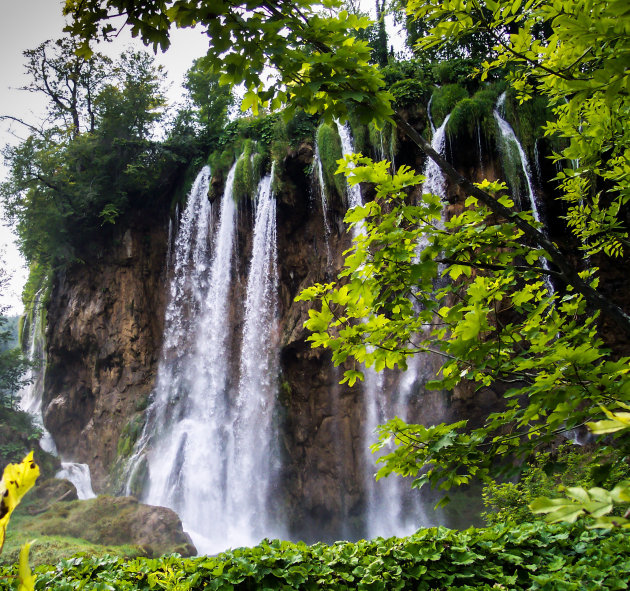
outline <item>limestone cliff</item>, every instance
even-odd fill
[[[154,384],[160,351],[168,281],[169,215],[166,207],[158,207],[153,212],[142,211],[122,223],[113,240],[103,244],[100,256],[56,275],[49,305],[47,339],[48,357],[43,404],[45,424],[53,435],[62,456],[90,464],[95,492],[115,489],[116,472],[120,467],[119,457],[128,453],[141,428],[146,404]],[[328,352],[310,347],[303,324],[307,316],[307,305],[293,302],[300,290],[316,282],[333,280],[351,240],[342,221],[347,206],[336,192],[329,196],[326,223],[320,198],[311,188],[312,144],[304,143],[284,158],[277,201],[279,273],[280,277],[279,334],[271,336],[279,342],[280,362],[281,445],[283,456],[280,487],[285,493],[279,503],[293,535],[305,539],[334,539],[364,535],[362,519],[365,507],[365,410],[361,388],[339,385],[340,370],[334,370]],[[417,422],[440,422],[464,415],[473,422],[498,403],[493,391],[474,392],[464,387],[452,393],[427,392],[421,384],[413,387],[410,420]],[[239,203],[238,252],[230,315],[234,318],[236,335],[247,269],[247,253],[251,250],[252,202]],[[498,178],[500,169],[496,148],[480,152],[467,144],[448,146],[449,154],[460,170],[472,178]],[[400,136],[398,140],[397,164],[407,164],[422,171],[425,159]],[[449,210],[461,208],[461,196],[453,186],[448,189]],[[400,376],[390,372],[383,383],[383,396],[392,391]],[[437,359],[423,359],[422,371],[428,379],[438,366]],[[421,132],[426,125],[426,114],[420,110],[412,113],[412,121]],[[370,187],[364,187],[366,199],[370,197]]]
[[[106,489],[108,473],[117,455],[117,447],[122,429],[133,414],[144,407],[152,388],[160,346],[164,312],[165,278],[164,264],[167,247],[167,216],[143,213],[128,221],[111,243],[103,245],[101,256],[56,275],[48,307],[47,360],[43,406],[44,423],[53,436],[61,457],[90,464],[95,491]]]

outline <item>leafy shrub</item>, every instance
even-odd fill
[[[493,112],[499,93],[498,89],[494,88],[491,88],[478,91],[472,98],[465,98],[459,101],[452,110],[447,127],[447,131],[454,136],[460,136],[464,135],[473,136],[477,129],[482,129],[487,138],[491,139],[494,135],[495,125],[493,119]]]
[[[144,591],[155,588],[196,590],[269,589],[297,590],[318,589],[344,590],[357,589],[415,589],[421,591],[436,589],[462,590],[499,588],[512,590],[533,589],[592,590],[626,588],[630,572],[630,533],[619,531],[588,530],[580,526],[550,526],[538,522],[519,526],[506,525],[455,532],[442,527],[424,529],[409,537],[341,542],[332,545],[263,540],[258,546],[227,551],[218,555],[184,559],[176,555],[153,559],[140,558],[131,560],[111,557],[94,557],[84,554],[61,562],[56,566],[37,567],[37,589],[55,588],[61,591],[79,588],[89,591],[108,589]],[[13,577],[17,570],[17,566],[0,568],[0,577]]]
[[[432,98],[431,111],[433,121],[435,126],[439,127],[447,115],[452,112],[457,103],[462,100],[468,98],[468,93],[465,88],[457,84],[450,84],[436,89],[433,94]]]
[[[419,60],[414,59],[405,61],[391,62],[386,66],[381,69],[386,86],[390,87],[396,82],[413,78],[422,81],[433,82],[433,78],[432,65],[425,60]]]
[[[389,89],[394,97],[396,108],[402,108],[422,103],[426,103],[429,93],[426,85],[415,79],[409,79],[396,82]]]
[[[527,506],[536,498],[541,496],[550,497],[557,496],[559,487],[581,486],[587,488],[598,486],[610,488],[620,481],[630,478],[630,465],[622,452],[611,448],[599,448],[594,452],[586,452],[583,448],[567,443],[553,453],[549,452],[537,454],[534,461],[526,467],[520,480],[515,483],[500,483],[494,482],[485,487],[483,493],[483,501],[488,510],[481,515],[489,525],[511,522],[519,524],[538,519],[543,519],[545,516],[534,516]]]
[[[307,114],[303,111],[297,111],[295,115],[289,120],[286,126],[286,132],[289,142],[292,147],[297,147],[298,145],[306,140],[312,140],[315,136],[316,131],[319,118],[317,115],[311,115]]]
[[[473,79],[472,73],[478,65],[478,61],[465,58],[454,59],[441,61],[431,66],[435,82],[440,85],[449,84],[455,84],[464,85],[470,88],[476,83]]]

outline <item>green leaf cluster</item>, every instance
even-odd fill
[[[557,179],[568,208],[567,221],[587,256],[602,251],[609,256],[620,256],[627,245],[628,228],[623,212],[629,198],[630,136],[626,122],[630,113],[629,84],[630,45],[627,26],[630,9],[624,0],[580,0],[569,5],[559,0],[492,0],[480,1],[440,0],[420,1],[412,0],[408,5],[409,12],[419,19],[427,19],[432,25],[418,44],[422,49],[440,46],[445,36],[451,40],[481,33],[488,35],[494,40],[494,46],[481,67],[482,78],[497,70],[504,70],[521,103],[528,101],[536,94],[546,96],[554,114],[545,127],[545,133],[561,140],[564,145],[554,156],[565,167]]]
[[[336,590],[435,589],[465,590],[499,588],[518,589],[626,589],[630,571],[628,533],[592,531],[579,527],[551,526],[539,523],[517,526],[502,526],[458,532],[441,527],[421,530],[406,538],[376,539],[372,541],[338,542],[333,545],[295,543],[265,539],[256,547],[235,549],[212,556],[184,559],[176,555],[153,559],[126,560],[112,557],[94,557],[84,554],[62,561],[57,566],[41,566],[36,569],[36,589],[52,588],[63,591],[79,588],[87,591],[172,589],[185,590],[282,589],[287,590],[332,589]],[[0,577],[15,576],[16,567],[1,567]]]
[[[603,446],[593,450],[567,442],[552,452],[540,452],[531,458],[517,482],[502,482],[492,481],[483,488],[483,501],[488,510],[482,516],[489,525],[511,522],[521,523],[543,518],[534,516],[528,506],[538,497],[552,497],[558,494],[558,489],[562,490],[571,487],[591,488],[596,487],[611,489],[619,482],[630,478],[630,468],[623,453],[616,449]],[[623,511],[618,509],[615,514],[622,515]]]
[[[346,222],[360,229],[337,282],[305,289],[297,299],[316,302],[307,322],[312,346],[329,348],[337,366],[351,360],[380,371],[386,367],[406,369],[407,356],[428,352],[442,356],[444,361],[438,378],[426,386],[432,389],[449,390],[467,383],[479,389],[502,382],[515,385],[505,391],[505,408],[489,414],[483,427],[469,430],[464,422],[436,426],[408,425],[396,418],[381,426],[379,440],[372,451],[384,450],[379,477],[393,473],[415,477],[415,487],[428,483],[443,490],[469,482],[474,477],[486,478],[499,468],[493,461],[500,456],[525,456],[560,433],[603,415],[602,406],[622,404],[630,398],[630,366],[627,358],[614,358],[597,335],[596,316],[588,312],[583,299],[569,288],[562,292],[552,292],[546,279],[551,272],[544,265],[545,252],[523,244],[521,231],[512,220],[501,220],[472,197],[466,201],[467,208],[447,221],[442,221],[442,204],[436,196],[425,194],[420,201],[411,204],[407,193],[424,179],[403,166],[392,176],[386,162],[375,163],[357,154],[340,161],[339,171],[346,173],[350,183],[367,182],[375,185],[375,200],[347,212]],[[494,195],[505,207],[514,208],[512,200],[505,195],[505,184],[485,181],[480,186]],[[345,374],[348,383],[360,378],[361,368],[349,366]],[[535,225],[530,212],[514,212]],[[596,286],[592,271],[582,274]]]

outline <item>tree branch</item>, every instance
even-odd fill
[[[456,169],[444,158],[401,116],[399,112],[395,112],[392,117],[397,126],[430,158],[435,162],[446,176],[456,185],[462,188],[465,193],[476,198],[490,208],[494,212],[515,223],[518,228],[522,230],[525,236],[548,253],[549,259],[559,270],[557,277],[567,285],[571,285],[593,308],[601,310],[608,317],[618,323],[623,330],[630,334],[630,315],[626,314],[621,308],[590,286],[579,276],[578,272],[554,244],[541,232],[532,226],[516,212],[501,204],[497,199],[477,187],[471,182],[458,173]]]

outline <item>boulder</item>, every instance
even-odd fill
[[[148,557],[156,557],[163,554],[178,553],[184,556],[191,556],[197,553],[190,537],[183,529],[181,521],[175,512],[168,508],[152,506],[140,503],[133,497],[116,497],[102,495],[96,498],[87,500],[62,501],[54,503],[45,512],[29,520],[23,528],[44,535],[66,536],[83,539],[93,543],[112,546],[132,545],[139,546]]]

